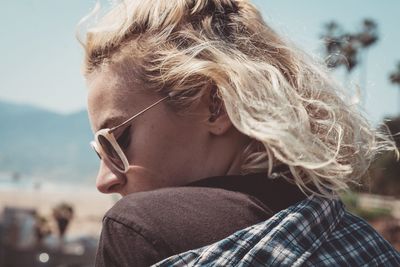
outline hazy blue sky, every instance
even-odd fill
[[[62,113],[74,112],[85,108],[86,102],[86,90],[84,81],[80,73],[80,66],[83,54],[79,45],[74,36],[76,23],[93,7],[95,1],[73,0],[22,0],[12,1],[0,0],[0,34],[1,38],[0,47],[2,54],[0,62],[0,100],[32,104]],[[396,0],[377,1],[373,0],[338,0],[334,1],[320,0],[295,1],[284,0],[252,0],[263,12],[265,20],[277,30],[309,52],[321,54],[321,44],[318,38],[322,31],[322,25],[332,19],[336,20],[349,30],[357,30],[363,18],[373,18],[379,23],[380,39],[378,44],[371,48],[369,55],[367,95],[366,108],[371,120],[376,122],[385,115],[393,115],[399,110],[400,98],[396,88],[388,82],[388,73],[394,69],[396,62],[400,60],[400,21],[399,17],[400,1]],[[357,74],[353,81],[358,82]]]

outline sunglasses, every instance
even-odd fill
[[[120,124],[114,127],[110,128],[101,129],[95,133],[94,140],[90,142],[91,147],[93,148],[97,155],[100,159],[105,161],[106,164],[121,173],[125,173],[128,171],[129,163],[126,156],[123,151],[120,145],[114,135],[113,132],[120,128],[129,124],[133,120],[137,117],[166,99],[173,96],[176,92],[172,92],[167,96],[160,99],[146,108],[139,112]]]

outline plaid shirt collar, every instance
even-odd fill
[[[400,254],[364,221],[346,211],[342,202],[338,199],[328,199],[313,196],[277,213],[270,219],[237,232],[230,236],[218,242],[202,248],[193,250],[176,255],[158,263],[154,266],[273,266],[299,266],[306,263],[313,265],[320,265],[357,266],[370,263],[378,257],[377,265],[384,263],[394,263],[386,266],[400,266]]]

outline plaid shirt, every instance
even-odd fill
[[[263,222],[239,231],[216,243],[170,257],[152,266],[396,266],[400,266],[400,254],[371,227],[368,223],[346,211],[342,202],[338,199],[330,200],[313,196],[277,213],[271,218]]]

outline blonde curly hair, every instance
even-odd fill
[[[338,84],[330,78],[323,65],[285,41],[265,23],[256,7],[246,0],[128,0],[115,6],[97,22],[95,26],[87,29],[86,38],[82,43],[85,49],[84,74],[88,75],[106,66],[117,66],[124,71],[127,79],[135,77],[145,82],[147,90],[153,90],[162,93],[179,92],[169,103],[172,107],[187,108],[194,106],[210,87],[217,89],[217,95],[222,101],[232,123],[238,130],[252,139],[243,153],[242,173],[265,171],[271,177],[275,166],[283,164],[288,166],[291,174],[281,176],[295,184],[304,192],[313,193],[327,197],[333,197],[339,192],[348,188],[350,182],[357,183],[368,168],[373,157],[382,150],[396,150],[393,142],[387,136],[374,130],[363,116],[349,102]]]

